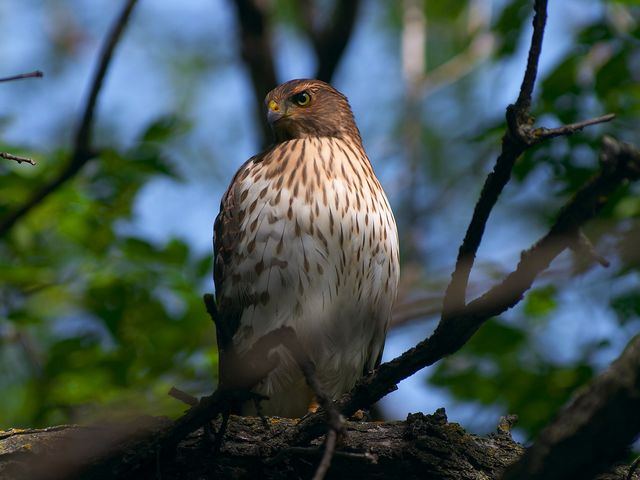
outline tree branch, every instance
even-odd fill
[[[235,0],[240,32],[241,55],[248,68],[256,100],[256,115],[261,131],[261,144],[265,145],[272,134],[264,116],[263,100],[267,93],[277,85],[274,57],[272,50],[271,39],[264,3],[257,0]]]
[[[0,437],[0,478],[68,478],[103,479],[134,478],[138,479],[177,478],[185,479],[214,478],[253,479],[257,478],[288,479],[312,478],[320,453],[316,445],[312,448],[290,447],[286,440],[298,420],[284,418],[272,419],[266,426],[259,418],[232,416],[224,444],[218,455],[213,455],[205,432],[199,430],[178,444],[175,454],[164,451],[159,454],[154,445],[147,445],[147,462],[141,465],[130,455],[121,458],[121,463],[106,465],[100,459],[112,448],[118,445],[127,450],[143,448],[134,440],[142,435],[154,436],[165,427],[165,421],[151,418],[138,425],[138,433],[128,440],[122,432],[132,433],[132,424],[115,424],[85,427],[69,426],[47,431],[38,430],[18,433],[8,432]],[[432,415],[412,414],[404,421],[385,422],[345,422],[346,433],[336,453],[332,467],[333,478],[428,478],[436,480],[467,480],[494,477],[522,454],[523,448],[512,440],[508,432],[481,437],[467,433],[457,424],[448,422],[443,409]],[[81,474],[81,464],[94,459],[94,468]]]
[[[20,164],[23,163],[28,163],[32,165],[36,165],[36,163],[33,159],[26,157],[18,156],[5,152],[0,152],[0,158],[2,158],[15,161]]]
[[[31,78],[41,78],[44,76],[43,72],[39,71],[34,71],[32,72],[5,77],[0,78],[0,83],[3,82],[7,82]]]
[[[525,150],[543,141],[563,135],[570,135],[588,126],[610,121],[616,116],[611,114],[555,128],[533,128],[534,119],[530,114],[531,99],[537,73],[547,15],[546,10],[547,0],[535,0],[535,15],[533,21],[533,30],[526,68],[518,98],[515,104],[509,105],[506,112],[507,130],[502,139],[502,147],[493,170],[488,176],[484,184],[462,244],[459,250],[455,268],[445,294],[443,305],[443,318],[453,317],[466,306],[466,295],[469,278],[484,231],[491,212],[504,188],[510,179],[512,170],[516,161]]]
[[[60,478],[100,480],[130,479],[149,480],[176,478],[191,480],[206,478],[253,479],[257,478],[286,479],[312,478],[319,449],[292,447],[285,441],[296,427],[296,419],[271,419],[266,426],[259,418],[232,416],[223,447],[218,454],[212,454],[210,441],[203,428],[190,435],[177,445],[175,453],[159,451],[154,445],[140,445],[140,437],[152,438],[166,427],[166,419],[149,417],[133,422],[86,426],[61,426],[38,430],[11,430],[0,433],[0,477],[26,480]],[[524,448],[512,440],[507,422],[501,422],[495,433],[482,437],[465,432],[460,425],[448,422],[444,410],[440,409],[432,415],[410,414],[405,421],[381,422],[345,422],[346,434],[336,452],[331,477],[343,479],[384,478],[428,478],[434,480],[469,480],[498,478],[502,471],[521,456]],[[102,460],[112,448],[119,448],[127,452],[116,464],[105,464]],[[618,467],[597,480],[623,480],[629,469]],[[136,463],[132,450],[147,448],[145,464]],[[82,471],[88,462],[93,464],[93,469]]]
[[[535,14],[532,22],[533,28],[531,43],[528,55],[527,64],[519,95],[515,105],[516,109],[520,112],[527,115],[531,104],[532,95],[536,79],[539,60],[541,54],[544,32],[547,16],[547,0],[535,0],[534,7]]]
[[[512,170],[516,160],[524,151],[528,145],[512,132],[519,132],[522,126],[531,124],[532,120],[529,114],[532,93],[537,73],[537,67],[541,52],[546,20],[546,0],[535,0],[535,14],[533,22],[533,30],[527,64],[518,98],[515,104],[507,107],[507,122],[508,128],[502,140],[502,149],[493,170],[487,177],[457,257],[456,266],[445,294],[443,305],[444,317],[450,317],[462,309],[466,303],[465,299],[469,276],[490,214],[506,184],[510,179]]]
[[[324,454],[314,476],[314,480],[322,480],[331,464],[331,460],[335,452],[337,438],[343,431],[343,420],[335,405],[322,389],[317,377],[315,365],[300,343],[293,329],[289,327],[282,327],[263,336],[254,344],[249,352],[241,357],[236,354],[231,344],[224,349],[225,360],[228,364],[227,370],[232,369],[233,373],[227,381],[234,388],[249,390],[277,366],[275,359],[269,353],[276,347],[281,345],[287,349],[305,377],[306,382],[313,392],[320,406],[327,415],[327,423],[329,430],[326,437]],[[216,326],[217,334],[226,336],[229,340],[221,343],[230,344],[231,337],[228,326],[220,315],[213,295],[205,294],[203,298],[207,311]],[[174,388],[170,393],[175,397],[185,401],[185,394]],[[223,421],[219,435],[224,435],[226,425]],[[229,387],[223,384],[219,388],[224,389]]]
[[[53,179],[38,190],[23,204],[19,206],[0,219],[0,237],[5,236],[14,224],[27,214],[47,197],[75,176],[81,169],[94,155],[91,148],[91,134],[93,126],[96,106],[100,91],[116,47],[121,38],[137,0],[126,0],[122,10],[116,18],[106,38],[101,50],[97,67],[94,74],[83,114],[77,126],[71,155],[65,168]]]
[[[314,0],[305,0],[301,2],[302,14],[306,29],[316,54],[318,63],[315,78],[326,82],[330,82],[352,34],[360,5],[360,0],[349,0],[335,2],[333,10],[327,22],[323,25],[318,25],[315,19],[316,13]]]
[[[532,133],[534,138],[531,142],[538,143],[542,141],[560,136],[566,136],[571,135],[589,126],[611,121],[615,118],[615,114],[607,114],[602,116],[601,116],[570,124],[555,128],[548,128],[542,127],[534,129]]]

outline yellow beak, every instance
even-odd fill
[[[267,119],[270,124],[274,123],[285,115],[286,112],[282,110],[279,104],[275,100],[270,100],[267,105],[268,109],[267,115]]]

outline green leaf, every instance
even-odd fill
[[[543,317],[548,315],[554,311],[557,307],[556,294],[557,296],[557,288],[553,285],[549,285],[544,287],[535,289],[528,293],[524,305],[524,314],[535,317]]]

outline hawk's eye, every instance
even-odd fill
[[[310,102],[311,98],[309,94],[305,91],[303,91],[292,96],[292,101],[299,106],[303,106],[301,107],[307,106]]]

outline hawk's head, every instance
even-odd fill
[[[276,142],[284,141],[297,138],[314,137],[350,137],[359,142],[360,136],[350,107],[346,97],[330,85],[319,80],[297,79],[282,84],[267,94],[265,101],[267,108],[268,120],[274,132]]]

